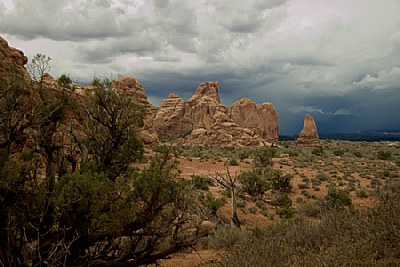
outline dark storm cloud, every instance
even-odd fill
[[[154,0],[74,0],[44,1],[13,0],[13,5],[0,8],[0,34],[29,56],[37,52],[48,54],[53,58],[53,76],[68,72],[75,79],[87,83],[96,75],[133,75],[144,85],[151,101],[156,105],[172,91],[188,100],[199,83],[205,81],[219,81],[222,101],[228,105],[243,97],[248,97],[257,102],[273,102],[279,113],[281,133],[294,134],[300,130],[305,113],[309,112],[314,115],[321,131],[331,131],[400,126],[398,119],[390,114],[400,114],[399,102],[400,60],[400,19],[398,12],[400,5],[397,0],[388,0],[383,4],[377,1],[352,0],[347,2],[318,0]]]

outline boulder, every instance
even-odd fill
[[[301,146],[319,146],[320,142],[318,134],[316,125],[314,119],[311,115],[307,114],[306,115],[304,119],[304,125],[302,131],[300,132],[296,141],[296,145]]]

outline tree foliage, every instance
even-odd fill
[[[10,70],[9,78],[0,79],[0,157],[0,266],[128,266],[136,266],[153,263],[171,254],[194,244],[200,235],[199,229],[204,211],[188,183],[181,181],[172,148],[160,147],[148,166],[142,170],[135,169],[133,164],[143,157],[143,144],[137,130],[143,125],[144,109],[129,96],[110,90],[110,82],[104,81],[99,83],[92,94],[77,96],[68,86],[71,80],[67,76],[60,78],[58,85],[43,84],[43,76],[50,58],[40,55],[32,62],[38,78],[36,84],[26,80],[15,70]]]

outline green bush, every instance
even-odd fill
[[[231,159],[230,158],[229,165],[234,166],[238,166],[239,164],[237,160],[235,159]]]
[[[251,197],[255,198],[259,198],[263,196],[265,192],[271,188],[270,184],[266,178],[262,175],[254,171],[250,170],[242,173],[238,176],[240,182],[242,185],[243,191],[250,195]]]
[[[291,174],[287,174],[283,175],[281,171],[273,170],[269,179],[270,180],[272,189],[278,192],[290,192],[292,189],[291,181],[293,177],[293,175]]]
[[[301,205],[298,211],[300,214],[304,214],[305,216],[317,218],[320,217],[321,213],[321,209],[319,205],[314,203],[306,203],[302,205]]]
[[[317,147],[312,150],[312,154],[314,155],[321,156],[324,152],[324,150],[322,146],[318,146],[320,147]]]
[[[344,154],[345,152],[341,150],[336,150],[333,152],[335,156],[340,156]]]
[[[300,189],[306,189],[310,187],[308,183],[299,183],[298,186]]]
[[[283,207],[285,208],[281,208],[276,211],[276,213],[280,218],[284,218],[287,219],[292,218],[295,212],[293,208],[287,207]]]
[[[282,208],[286,208],[291,206],[292,205],[292,201],[288,195],[286,194],[279,196],[278,198],[273,201],[272,202],[271,204],[278,207]]]
[[[192,175],[191,183],[195,189],[204,190],[209,190],[209,186],[215,185],[214,184],[213,179],[206,177],[205,177],[198,175]]]
[[[212,194],[208,192],[206,195],[202,194],[200,196],[200,200],[204,206],[208,208],[211,214],[211,215],[215,216],[217,215],[217,211],[225,204],[225,200],[223,199],[219,199],[215,198]]]
[[[329,174],[328,174],[324,172],[318,172],[315,176],[316,179],[320,181],[326,181],[330,180],[330,178]]]
[[[345,207],[352,206],[352,200],[350,196],[349,191],[342,189],[340,189],[330,188],[326,197],[325,198],[324,203],[324,207],[328,209],[342,208]]]
[[[378,159],[383,160],[387,160],[391,159],[392,155],[390,151],[386,151],[380,150],[379,152],[378,150],[377,157]]]

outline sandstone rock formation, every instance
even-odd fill
[[[302,131],[300,132],[298,137],[296,141],[296,145],[301,146],[318,146],[320,143],[316,125],[314,119],[311,115],[307,114],[306,115],[304,119],[304,125]]]
[[[134,98],[137,102],[137,103],[145,105],[149,105],[149,102],[145,91],[141,84],[134,78],[129,76],[124,76],[117,80],[113,80],[111,86],[112,90],[126,94]]]
[[[193,125],[191,117],[191,109],[188,103],[186,103],[183,99],[176,95],[171,93],[165,100],[163,100],[161,104],[156,113],[154,120],[154,124],[156,128],[157,133],[161,136],[176,136],[191,132],[193,128]]]
[[[146,112],[143,126],[140,130],[140,136],[142,137],[143,141],[146,145],[154,145],[159,143],[159,139],[154,127],[153,121],[153,117],[152,108],[147,98],[146,92],[142,86],[134,77],[124,76],[119,79],[112,82],[111,89],[128,95],[132,97],[136,100],[138,104],[145,105],[146,109]]]
[[[184,139],[184,143],[195,145],[236,146],[257,146],[268,145],[278,140],[278,123],[277,114],[272,104],[266,103],[258,105],[250,100],[238,101],[237,105],[230,109],[221,103],[219,95],[219,89],[218,82],[206,82],[200,84],[191,98],[186,102],[181,98],[171,93],[162,103],[156,114],[154,121],[155,128],[161,137],[171,135],[177,136],[191,134]],[[248,108],[246,103],[250,103],[251,108]],[[246,111],[250,112],[248,118]],[[257,128],[261,125],[264,128]],[[251,121],[247,121],[250,117]]]
[[[256,104],[248,99],[239,100],[230,109],[222,104],[220,99],[218,82],[209,82],[201,83],[191,98],[187,101],[172,93],[161,104],[159,108],[150,105],[143,87],[137,80],[131,77],[123,77],[112,82],[111,89],[127,94],[134,98],[138,103],[146,106],[146,113],[144,125],[140,132],[145,144],[150,145],[159,143],[159,137],[174,136],[188,136],[184,139],[184,143],[200,145],[247,146],[258,146],[276,143],[278,139],[278,114],[271,103]],[[28,60],[21,50],[9,47],[8,43],[0,37],[0,77],[7,75],[7,66],[15,66],[28,80],[32,79],[24,67]],[[93,87],[74,84],[74,93],[77,98],[85,99],[86,95],[93,93]],[[43,80],[45,87],[58,88],[57,82],[46,73]]]
[[[22,72],[22,74],[28,78],[30,77],[24,66],[28,61],[28,59],[24,54],[23,52],[15,48],[11,47],[9,47],[8,42],[5,40],[0,36],[0,76],[6,75],[7,71],[8,72],[7,68],[14,67],[18,70]]]
[[[267,103],[257,104],[247,98],[244,98],[234,103],[230,109],[230,118],[241,127],[250,129],[260,136],[268,142],[273,143],[277,143],[279,134],[278,121],[278,115],[272,103]]]

